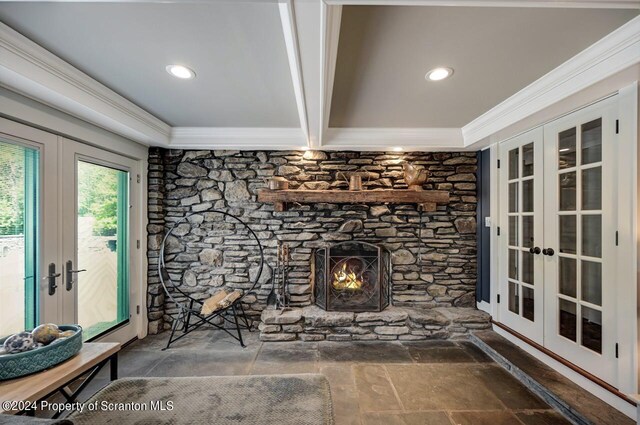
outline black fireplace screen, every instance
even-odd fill
[[[389,265],[390,257],[388,252],[382,247],[364,242],[341,242],[325,248],[317,249],[313,256],[314,296],[317,305],[328,311],[351,311],[355,312],[370,311],[381,311],[389,305],[389,284],[390,274]]]

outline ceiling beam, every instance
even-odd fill
[[[293,14],[294,20],[294,27],[297,34],[299,51],[299,61],[301,69],[303,91],[307,118],[309,147],[316,149],[321,146],[323,105],[321,103],[322,91],[322,42],[321,38],[322,30],[322,15],[325,4],[322,0],[291,0],[295,13]]]
[[[295,18],[295,12],[293,7],[292,0],[285,0],[278,4],[288,60],[299,119],[301,129],[304,135],[306,147],[310,145],[309,129],[307,112],[300,56]]]
[[[322,13],[322,46],[321,50],[322,56],[321,97],[320,102],[322,106],[321,113],[321,124],[322,122],[320,142],[324,145],[325,134],[329,126],[332,98],[337,60],[341,23],[342,9],[342,5],[328,5],[323,2]]]
[[[171,130],[170,126],[61,59],[4,24],[0,22],[0,85],[110,131],[146,145],[168,145]]]
[[[300,150],[306,147],[304,134],[300,128],[243,128],[205,127],[173,127],[169,148],[180,149],[220,149],[243,150]]]
[[[422,151],[465,150],[461,128],[327,128],[326,135],[322,148],[330,150],[356,150],[365,151],[369,150],[378,151],[387,151],[395,149],[409,151]]]

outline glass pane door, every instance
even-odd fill
[[[77,163],[77,264],[71,265],[76,271],[65,270],[77,286],[78,323],[83,327],[85,339],[90,339],[128,320],[129,314],[128,225],[128,210],[129,176],[128,172],[80,160]]]
[[[0,310],[0,337],[32,328],[36,325],[38,318],[38,265],[39,165],[40,157],[39,150],[5,141],[0,139],[0,298],[3,306]]]
[[[125,342],[135,337],[137,322],[131,320],[137,293],[133,292],[131,266],[132,252],[130,236],[132,223],[132,199],[131,170],[136,168],[136,161],[97,148],[65,139],[63,143],[64,187],[74,188],[63,193],[63,260],[64,300],[66,321],[78,323],[82,326],[85,340],[92,339]]]
[[[615,286],[615,235],[616,223],[614,209],[616,188],[612,164],[615,150],[612,108],[605,103],[576,112],[547,126],[546,133],[545,173],[548,177],[545,190],[546,227],[545,240],[545,285],[549,291],[545,303],[547,322],[545,334],[545,345],[565,358],[610,383],[615,384],[615,327],[612,323]]]
[[[558,257],[559,261],[558,281],[559,316],[558,330],[560,335],[598,353],[602,351],[602,158],[602,118],[563,131],[559,134],[558,153],[559,210],[557,219],[560,238]]]
[[[501,268],[501,295],[506,298],[501,304],[501,322],[541,344],[543,335],[542,318],[542,280],[543,274],[541,252],[542,236],[542,129],[536,129],[502,144],[500,148],[501,167],[500,174],[501,199],[505,199],[505,206],[502,210],[501,221],[501,237],[504,262]]]

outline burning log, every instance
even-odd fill
[[[333,284],[334,288],[341,290],[357,290],[361,288],[363,284],[362,276],[358,277],[351,269],[347,270],[347,262],[343,263],[343,264],[341,269],[334,273],[334,279]]]

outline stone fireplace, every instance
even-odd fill
[[[478,323],[461,323],[457,313],[475,305],[476,261],[476,154],[472,152],[401,152],[241,151],[189,151],[152,148],[149,152],[148,299],[149,333],[156,333],[170,327],[176,308],[165,296],[157,275],[158,254],[164,232],[186,214],[195,214],[189,222],[181,225],[168,241],[167,262],[176,279],[191,296],[206,299],[221,288],[247,290],[254,275],[258,254],[255,242],[245,234],[221,228],[218,233],[202,229],[220,225],[217,217],[207,212],[212,208],[225,210],[239,217],[257,233],[264,245],[265,263],[258,290],[243,299],[244,308],[253,320],[261,322],[261,339],[266,340],[365,340],[422,339],[459,335]],[[261,202],[257,194],[266,187],[265,178],[284,176],[292,189],[319,190],[349,190],[342,173],[356,172],[365,175],[364,190],[408,189],[403,174],[403,162],[426,167],[431,174],[423,189],[448,191],[450,202],[420,216],[416,204],[376,204],[319,202],[289,205],[285,211],[277,211],[273,203]],[[372,261],[378,261],[378,291],[367,304],[351,286],[360,284],[350,280],[348,268],[357,276],[366,264],[352,258],[342,262],[335,271],[323,269],[328,280],[337,273],[344,290],[325,293],[317,283],[318,260],[328,258],[334,249],[338,261],[354,255],[338,251],[359,248],[374,255],[373,247],[381,249]],[[290,269],[286,275],[291,308],[287,312],[268,310],[267,304],[277,259],[277,243],[289,244],[291,255]],[[360,307],[345,304],[359,301]]]
[[[312,261],[313,293],[315,304],[327,311],[349,311],[354,312],[381,311],[389,305],[390,293],[390,256],[387,250],[381,246],[361,241],[349,241],[334,244],[315,250]]]

